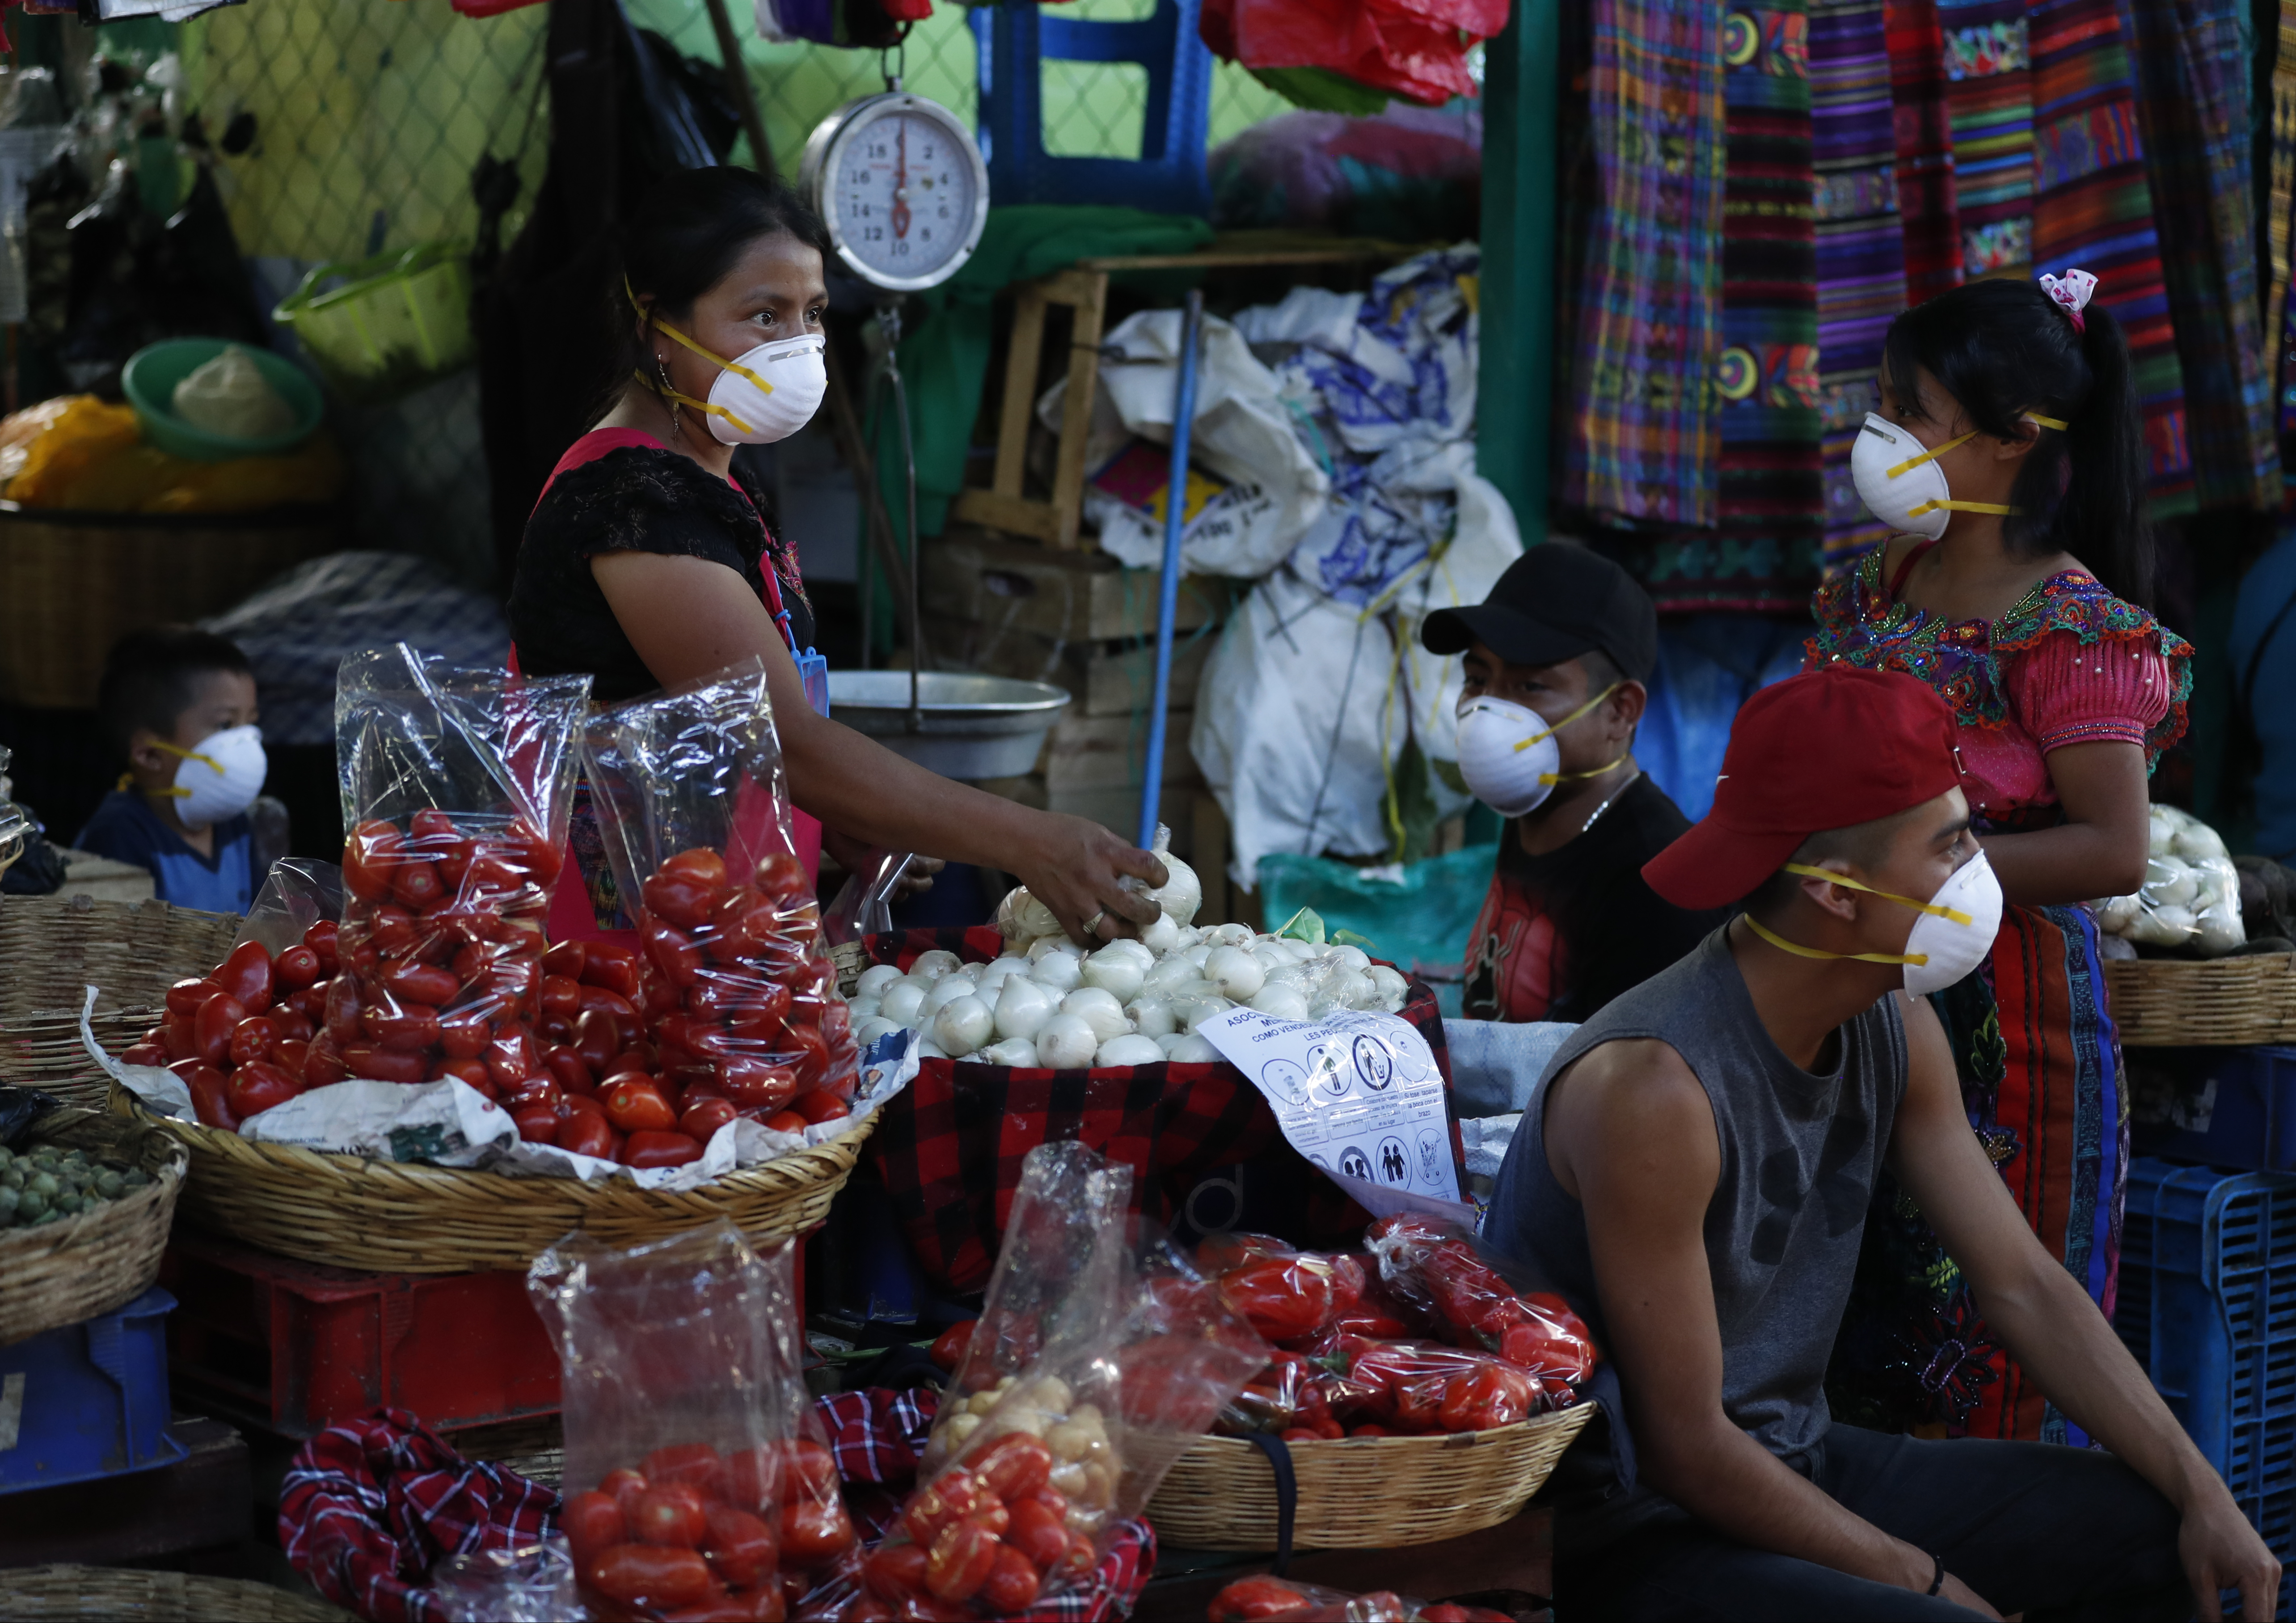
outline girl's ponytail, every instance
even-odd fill
[[[2152,534],[2144,515],[2149,467],[2130,357],[2122,328],[2109,310],[2091,301],[2078,340],[2091,379],[2087,396],[2068,419],[2066,457],[2054,512],[2032,539],[2044,545],[2078,554],[2095,571],[2104,586],[2125,600],[2149,607],[2152,596],[2154,558]],[[2029,512],[2050,512],[2045,496],[2039,504],[2026,504]]]

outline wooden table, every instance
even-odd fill
[[[1545,1508],[1534,1507],[1506,1522],[1459,1538],[1394,1549],[1309,1551],[1295,1554],[1286,1575],[1291,1579],[1352,1593],[1385,1589],[1428,1601],[1491,1595],[1482,1603],[1524,1618],[1546,1616],[1545,1598],[1553,1595],[1553,1516]],[[1218,1591],[1242,1578],[1273,1570],[1272,1556],[1166,1548],[1133,1616],[1134,1623],[1170,1623],[1202,1619]],[[1540,1597],[1536,1607],[1526,1597]]]

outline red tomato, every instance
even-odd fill
[[[606,1474],[598,1485],[597,1491],[613,1499],[627,1519],[634,1512],[636,1498],[652,1486],[641,1472],[627,1469],[619,1469]]]
[[[718,1086],[726,1098],[742,1111],[771,1113],[783,1109],[796,1094],[796,1073],[789,1067],[747,1056],[734,1056],[715,1062]]]
[[[554,1145],[558,1140],[562,1125],[555,1106],[530,1105],[512,1111],[512,1119],[522,1142]]]
[[[160,1028],[162,1046],[167,1052],[170,1061],[195,1058],[197,1053],[196,1016],[169,1013],[162,1017]]]
[[[625,1077],[607,1086],[602,1096],[606,1114],[615,1127],[626,1132],[668,1130],[675,1126],[676,1118],[661,1092],[648,1081]]]
[[[1333,1299],[1332,1268],[1320,1258],[1295,1256],[1259,1258],[1220,1274],[1218,1285],[1231,1305],[1247,1318],[1253,1329],[1273,1342],[1316,1334],[1331,1318]]]
[[[306,1039],[287,1038],[280,1041],[272,1057],[273,1062],[292,1078],[303,1087],[309,1086],[305,1076],[311,1045]]]
[[[945,1529],[959,1521],[976,1521],[991,1513],[991,1505],[1001,1511],[1003,1505],[971,1470],[960,1466],[947,1471],[911,1498],[903,1513],[903,1523],[913,1541],[931,1549]]]
[[[235,1133],[241,1119],[231,1107],[227,1080],[221,1072],[212,1066],[193,1062],[194,1068],[186,1084],[193,1097],[195,1111],[201,1124]]]
[[[305,933],[302,944],[311,948],[318,957],[323,975],[332,976],[339,971],[339,926],[335,921],[320,920],[314,922]]]
[[[209,999],[193,1018],[193,1054],[209,1064],[221,1064],[226,1059],[233,1033],[250,1012],[240,1001],[226,992]]]
[[[274,975],[269,953],[259,941],[250,940],[240,943],[209,978],[251,1012],[268,1007],[273,1001]]]
[[[589,1586],[618,1603],[659,1610],[695,1604],[708,1598],[715,1586],[709,1567],[697,1550],[631,1543],[607,1547],[589,1564],[585,1575]]]
[[[1491,1430],[1525,1419],[1537,1404],[1538,1381],[1523,1372],[1496,1363],[1486,1363],[1469,1373],[1452,1377],[1445,1385],[1435,1422],[1447,1433]]]
[[[558,1127],[557,1147],[569,1152],[611,1160],[614,1131],[604,1118],[574,1114],[561,1121]]]
[[[595,1091],[596,1085],[594,1072],[579,1051],[574,1047],[560,1045],[550,1047],[544,1055],[546,1069],[566,1094],[586,1095]]]
[[[1006,1616],[1024,1611],[1036,1601],[1043,1578],[1037,1566],[1022,1553],[1008,1545],[998,1547],[989,1576],[978,1592],[978,1601],[991,1612]]]
[[[793,854],[770,853],[759,860],[755,870],[753,881],[758,890],[771,898],[800,897],[809,895],[811,888],[803,866]]]
[[[196,1014],[207,1001],[223,993],[224,988],[211,979],[193,977],[177,980],[169,987],[165,996],[164,1004],[167,1013],[188,1016]]]
[[[451,1002],[462,989],[462,983],[453,970],[415,962],[393,963],[385,968],[381,976],[381,987],[393,996],[403,1002],[439,1007]]]
[[[1062,1520],[1044,1504],[1033,1499],[1012,1505],[1010,1525],[1004,1537],[1007,1543],[1042,1570],[1048,1570],[1059,1565],[1067,1554],[1070,1536]]]
[[[804,1498],[824,1500],[835,1498],[841,1493],[839,1471],[834,1455],[824,1444],[809,1439],[793,1439],[780,1447],[782,1494],[785,1502]]]
[[[680,988],[691,986],[700,974],[702,955],[685,933],[667,922],[648,914],[641,915],[640,935],[651,960],[672,986]]]
[[[166,1048],[159,1041],[136,1043],[120,1053],[119,1059],[123,1064],[158,1067],[167,1064]]]
[[[1210,1623],[1255,1623],[1289,1612],[1304,1610],[1312,1605],[1308,1595],[1298,1587],[1273,1577],[1260,1576],[1243,1578],[1228,1586],[1211,1597],[1207,1614]]]
[[[307,1088],[327,1086],[345,1079],[348,1074],[338,1046],[331,1036],[322,1031],[313,1041],[303,1068],[303,1080]]]
[[[702,1544],[708,1534],[705,1502],[699,1489],[688,1482],[657,1483],[637,1496],[628,1519],[632,1534],[640,1543],[695,1548]]]
[[[811,1124],[808,1119],[793,1111],[783,1111],[766,1119],[764,1125],[771,1131],[802,1134]]]
[[[346,840],[342,865],[345,889],[361,901],[378,902],[390,893],[393,863],[403,839],[395,826],[385,820],[370,819],[355,825]]]
[[[261,1017],[269,1022],[278,1033],[281,1041],[294,1040],[308,1042],[316,1033],[315,1023],[295,1007],[280,1004]]]
[[[624,1164],[638,1169],[681,1166],[700,1159],[704,1146],[684,1132],[631,1130],[620,1158]]]
[[[929,1555],[926,1576],[927,1591],[939,1600],[952,1603],[966,1602],[980,1592],[996,1566],[998,1553],[1003,1547],[996,1537],[977,1522],[958,1521],[943,1529],[934,1541]]]
[[[231,1033],[226,1052],[230,1062],[235,1066],[256,1061],[266,1061],[272,1058],[279,1041],[278,1030],[266,1017],[251,1015],[238,1023]]]
[[[505,1026],[489,1041],[482,1056],[497,1084],[507,1088],[533,1078],[545,1070],[532,1037]]]
[[[352,975],[341,974],[328,982],[328,993],[323,1011],[323,1024],[340,1044],[357,1040],[360,1035],[360,1004],[357,987]]]
[[[726,1461],[712,1445],[699,1442],[662,1447],[649,1454],[642,1463],[642,1473],[656,1487],[676,1485],[692,1488],[707,1499],[723,1499],[727,1492],[729,1471]]]
[[[855,1532],[840,1496],[832,1496],[825,1499],[802,1498],[785,1506],[781,1522],[781,1546],[784,1562],[800,1567],[813,1567],[836,1558],[855,1544]]]
[[[727,869],[723,857],[714,850],[705,848],[693,848],[676,854],[662,863],[659,872],[687,879],[721,890],[727,884]]]
[[[753,1513],[721,1505],[712,1505],[707,1508],[708,1537],[703,1553],[723,1579],[735,1587],[750,1587],[775,1572],[778,1561],[778,1545],[771,1527]]]
[[[845,1117],[849,1113],[848,1105],[830,1090],[817,1089],[800,1096],[795,1102],[794,1109],[808,1124],[815,1125]]]
[[[439,1045],[446,1054],[452,1059],[477,1059],[484,1053],[493,1034],[489,1021],[482,1010],[467,1006],[443,1013],[439,1018]]]
[[[913,1543],[888,1541],[871,1553],[863,1570],[863,1583],[870,1593],[883,1600],[896,1604],[925,1593],[928,1552]]]
[[[629,1542],[626,1520],[619,1506],[611,1496],[594,1490],[573,1496],[566,1504],[561,1516],[561,1527],[567,1536],[577,1567],[586,1567],[594,1556],[613,1545]]]
[[[1374,1438],[1398,1435],[1387,1428],[1375,1423],[1367,1422],[1352,1428],[1348,1435],[1354,1438]]]
[[[254,1060],[241,1066],[232,1073],[228,1086],[229,1101],[234,1113],[243,1120],[296,1097],[300,1090],[297,1081],[275,1064]]]
[[[323,972],[321,961],[316,952],[308,946],[299,944],[288,947],[280,954],[274,965],[275,979],[282,987],[290,991],[301,989],[316,982]]]
[[[423,1053],[390,1051],[373,1044],[354,1043],[340,1045],[341,1060],[350,1078],[414,1085],[429,1079],[429,1062]]]
[[[816,1027],[795,1024],[785,1027],[784,1044],[797,1053],[792,1067],[796,1074],[798,1088],[800,1094],[815,1089],[824,1078],[828,1058],[827,1043]]]
[[[409,823],[409,844],[419,842],[426,848],[435,848],[441,843],[460,840],[460,832],[447,812],[435,808],[424,808],[413,814]]]
[[[735,1119],[737,1112],[731,1103],[722,1099],[709,1098],[688,1104],[679,1119],[678,1129],[705,1146],[720,1127]]]
[[[671,873],[665,867],[643,881],[642,897],[644,908],[652,917],[682,930],[690,931],[710,922],[720,898],[720,891],[694,878]]]
[[[408,862],[398,869],[393,878],[392,893],[394,898],[412,912],[425,913],[447,899],[446,887],[436,858],[426,856]]]
[[[972,1469],[985,1488],[997,1498],[1008,1502],[1029,1498],[1047,1487],[1055,1462],[1050,1449],[1038,1439],[1020,1432],[1002,1437],[972,1461]]]
[[[762,1510],[779,1506],[783,1502],[781,1452],[776,1448],[743,1449],[726,1456],[727,1479],[726,1497],[735,1507]]]
[[[540,985],[540,1006],[544,1012],[570,1021],[579,1015],[583,1004],[583,994],[579,981],[568,977],[544,972]]]
[[[776,982],[766,982],[755,991],[754,1000],[735,1012],[730,1022],[731,1028],[737,1035],[764,1040],[775,1037],[788,1019],[793,1000],[788,986]]]
[[[500,1093],[484,1062],[473,1060],[442,1059],[435,1067],[432,1079],[452,1078],[461,1081],[488,1100],[498,1099]]]
[[[1080,1578],[1094,1571],[1099,1562],[1099,1556],[1092,1539],[1080,1533],[1071,1533],[1068,1555],[1060,1570],[1072,1578]]]
[[[586,984],[614,992],[626,998],[635,997],[639,989],[639,967],[637,956],[624,947],[602,942],[589,942],[579,979]]]
[[[935,1365],[945,1372],[954,1373],[963,1362],[978,1324],[978,1320],[966,1320],[952,1325],[943,1331],[931,1345],[929,1355]]]
[[[605,1075],[621,1047],[618,1024],[611,1014],[603,1011],[585,1011],[576,1021],[573,1048],[594,1076]]]
[[[362,1013],[362,1027],[365,1036],[378,1046],[396,1053],[420,1055],[439,1044],[440,1024],[436,1007],[418,1003],[386,1003],[370,1005]]]

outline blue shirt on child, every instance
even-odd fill
[[[245,914],[256,893],[252,831],[250,818],[242,813],[214,826],[214,857],[202,857],[160,818],[141,793],[127,789],[109,793],[73,842],[75,848],[146,868],[154,874],[156,897],[175,906],[211,912]]]

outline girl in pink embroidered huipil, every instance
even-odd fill
[[[2142,517],[2145,461],[2126,343],[2111,314],[2087,302],[2095,280],[2077,270],[2058,280],[1973,282],[1898,317],[1885,343],[1882,413],[1868,418],[1856,455],[1860,497],[1900,534],[1817,593],[1808,659],[1904,671],[1931,684],[1956,710],[1969,807],[2008,903],[1988,963],[1934,999],[1956,1052],[1972,1121],[2036,1231],[2110,1316],[2114,1305],[2128,1140],[2122,1074],[2087,899],[2136,889],[2146,861],[2149,770],[2184,728],[2192,649],[2133,601],[2147,594],[2152,553]],[[1877,1197],[1831,1384],[1841,1419],[1900,1429],[1932,1424],[1988,1437],[2080,1440],[2022,1372],[1993,1346],[1950,1260],[1892,1188]]]

